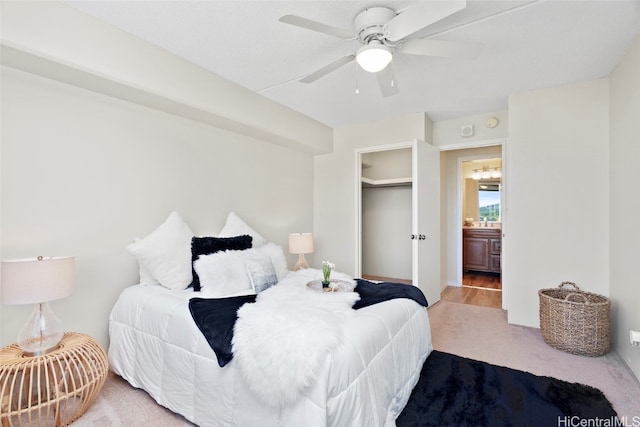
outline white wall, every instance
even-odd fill
[[[72,296],[52,303],[52,307],[63,321],[65,329],[87,333],[107,345],[107,323],[110,310],[121,290],[137,281],[137,264],[125,248],[136,236],[143,237],[163,221],[172,210],[178,211],[197,235],[216,235],[222,227],[227,214],[233,210],[267,238],[287,248],[287,233],[312,230],[313,159],[312,155],[223,130],[3,66],[1,77],[2,94],[1,175],[1,250],[3,259],[49,255],[72,255],[76,257],[76,288]],[[0,317],[0,346],[13,342],[30,309],[23,306],[3,306]],[[289,256],[291,266],[296,258]]]
[[[468,116],[434,122],[433,125],[433,145],[443,148],[454,146],[462,148],[467,145],[486,143],[507,138],[508,134],[508,123],[509,119],[507,110],[501,110],[477,115]],[[465,137],[461,136],[461,128],[466,125],[473,125],[474,129],[474,135],[470,137]],[[498,120],[498,125],[492,128],[486,127],[486,120],[491,117],[496,117]]]
[[[363,153],[363,164],[367,163],[367,167],[363,166],[362,173],[363,177],[369,178],[374,180],[400,178],[412,178],[412,150],[409,148],[398,149],[368,153]]]
[[[355,150],[359,148],[407,142],[417,138],[429,141],[431,135],[427,138],[425,134],[430,127],[431,120],[422,113],[369,123],[334,129],[334,149],[332,153],[314,156],[314,220],[315,260],[332,260],[336,265],[336,269],[353,275],[356,267],[356,201]]]
[[[362,188],[362,275],[368,275],[379,276],[396,279],[412,280],[412,243],[409,237],[412,232],[412,186],[403,186],[399,187]]]
[[[505,205],[508,224],[503,242],[503,282],[509,291],[506,296],[509,323],[539,327],[538,298],[537,291],[542,288],[554,287],[566,280],[575,281],[583,290],[609,296],[609,103],[607,78],[594,81],[516,94],[509,97],[509,140],[506,151],[505,168],[505,181],[508,186]]]
[[[211,124],[216,127],[311,153],[327,152],[331,150],[332,129],[323,124],[213,73],[167,51],[73,8],[59,1],[2,1],[0,60],[6,65],[167,112]]]
[[[629,329],[640,330],[640,288],[637,270],[640,237],[637,216],[640,211],[640,199],[637,195],[640,181],[640,147],[638,143],[640,108],[640,38],[638,38],[610,76],[609,82],[610,96],[610,205],[609,209],[610,219],[611,248],[610,259],[610,294],[612,305],[613,345],[640,380],[640,349],[629,346]]]

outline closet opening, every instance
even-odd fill
[[[424,141],[417,139],[408,142],[356,149],[355,155],[356,213],[356,235],[355,272],[356,276],[379,280],[404,283],[419,287],[432,305],[440,300],[441,284],[440,205],[440,149]]]
[[[412,245],[410,237],[412,232],[412,148],[399,148],[390,150],[361,153],[361,277],[369,280],[373,280],[412,284]]]

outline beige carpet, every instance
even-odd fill
[[[439,350],[482,361],[525,371],[538,375],[549,376],[568,381],[590,385],[599,389],[607,396],[620,416],[627,416],[629,423],[635,415],[640,421],[640,384],[635,376],[614,351],[600,357],[590,357],[573,355],[550,347],[543,340],[539,329],[510,325],[506,322],[506,312],[499,309],[459,304],[441,301],[429,309],[434,347]]]
[[[507,325],[505,312],[499,309],[474,306],[441,301],[428,309],[433,337],[434,349],[517,369],[570,381],[586,384],[599,388],[609,399],[620,416],[626,416],[628,423],[640,418],[640,383],[615,352],[596,358],[572,355],[549,347],[543,340],[538,329]],[[105,386],[94,404],[83,417],[76,421],[72,426],[155,426],[159,427],[186,426],[192,425],[183,418],[161,407],[143,391],[134,389],[119,377],[110,374]]]

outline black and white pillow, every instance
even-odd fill
[[[245,264],[246,270],[250,280],[253,290],[257,294],[277,284],[278,278],[271,259],[267,253],[263,255],[252,259],[246,259]]]
[[[203,297],[214,298],[223,297],[252,291],[256,293],[262,291],[275,284],[288,274],[285,255],[281,247],[270,242],[260,247],[243,250],[228,250],[200,256],[194,263],[194,269],[199,278]]]
[[[229,250],[240,250],[251,249],[253,237],[249,235],[239,235],[241,236],[225,237],[193,237],[191,241],[191,251],[192,273],[193,279],[190,286],[192,286],[195,291],[200,291],[201,288],[200,279],[193,265],[194,262],[201,256]]]

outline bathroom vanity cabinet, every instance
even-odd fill
[[[501,254],[501,229],[488,227],[471,227],[469,228],[463,228],[463,269],[465,272],[470,271],[476,271],[496,273],[501,273],[501,264],[500,260]]]

